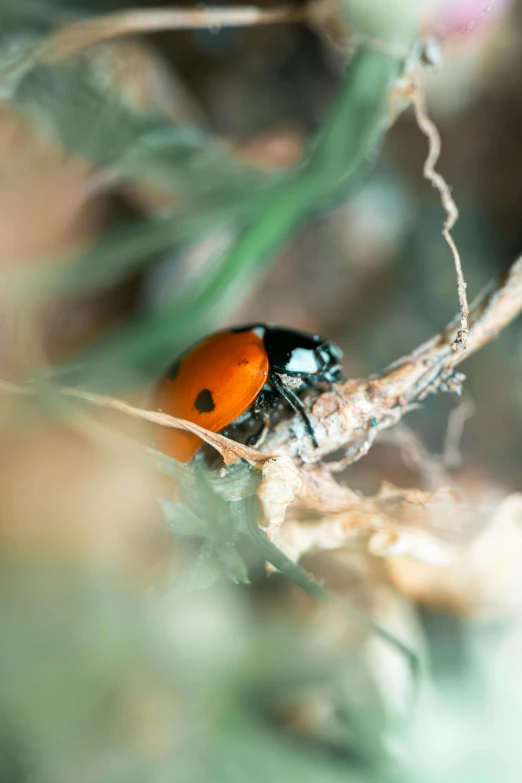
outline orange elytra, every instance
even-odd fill
[[[156,401],[157,408],[164,413],[193,422],[213,432],[218,432],[247,410],[257,397],[267,381],[269,364],[262,337],[252,330],[245,332],[226,331],[217,333],[200,342],[181,357],[164,376],[159,386]],[[161,451],[182,462],[189,462],[204,442],[199,437],[186,431],[166,428],[162,432]]]
[[[216,333],[197,344],[177,360],[160,382],[155,404],[160,411],[195,423],[213,432],[218,432],[245,414],[262,421],[263,425],[257,434],[250,436],[249,442],[258,442],[271,424],[271,413],[283,401],[300,414],[306,431],[317,447],[317,440],[309,415],[299,395],[300,391],[326,384],[327,388],[343,379],[340,361],[343,353],[336,344],[319,336],[287,328],[262,324],[254,324]],[[189,462],[202,445],[202,440],[192,433],[174,429],[163,429],[160,450],[182,462]]]

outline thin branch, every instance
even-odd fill
[[[462,437],[465,423],[473,416],[476,410],[476,407],[471,397],[463,400],[450,414],[444,442],[443,456],[445,465],[450,469],[455,469],[459,467],[462,461],[460,449],[460,444]]]
[[[41,46],[36,49],[33,56],[36,62],[56,62],[78,53],[93,45],[113,38],[169,30],[204,29],[218,31],[224,27],[238,27],[273,24],[304,22],[307,17],[306,6],[289,5],[272,8],[260,8],[256,6],[204,7],[177,8],[173,9],[156,8],[118,12],[84,20],[67,26],[51,34]]]
[[[446,212],[446,218],[443,224],[442,234],[450,248],[453,256],[456,271],[458,295],[461,313],[461,327],[453,343],[454,350],[462,349],[465,353],[467,347],[469,309],[466,291],[467,285],[465,281],[459,251],[450,232],[457,220],[459,215],[457,206],[451,195],[450,188],[443,177],[435,168],[441,152],[441,141],[438,129],[427,113],[424,92],[416,80],[411,87],[411,98],[418,126],[428,139],[429,148],[423,169],[424,176],[439,192],[443,206]]]
[[[78,399],[89,404],[118,411],[134,418],[138,418],[165,427],[185,430],[195,434],[218,450],[222,455],[226,464],[231,464],[239,459],[244,459],[254,465],[266,461],[268,456],[217,433],[212,432],[191,422],[171,416],[167,414],[136,407],[120,399],[71,387],[60,387],[57,391],[61,396]],[[0,379],[0,390],[16,394],[33,396],[37,394],[38,388],[32,385],[25,386]]]
[[[390,430],[384,430],[378,443],[390,443],[398,448],[404,465],[413,472],[422,477],[425,486],[435,488],[450,484],[449,476],[442,459],[431,454],[425,447],[415,432],[408,427],[403,421]]]
[[[63,387],[58,390],[63,396],[76,398],[94,405],[111,409],[163,426],[189,430],[219,450],[228,465],[240,458],[259,466],[270,457],[285,454],[305,463],[317,463],[343,447],[346,451],[346,457],[337,463],[328,463],[329,469],[341,468],[359,459],[369,451],[378,433],[399,422],[402,417],[429,394],[444,391],[459,392],[463,377],[454,370],[462,360],[488,343],[522,311],[522,258],[519,258],[501,279],[488,287],[471,306],[467,353],[452,348],[461,323],[458,315],[444,330],[376,376],[362,379],[352,379],[319,396],[310,408],[318,445],[316,449],[304,429],[301,418],[297,416],[276,426],[259,451],[245,446],[190,422],[160,413],[135,407],[119,399],[74,388]],[[0,381],[0,391],[33,396],[38,387]]]
[[[455,370],[460,362],[495,338],[501,330],[522,312],[522,258],[517,260],[506,274],[482,293],[471,306],[467,351],[455,351],[453,347],[461,323],[459,315],[441,332],[409,354],[394,363],[377,376],[360,379],[352,379],[317,398],[311,407],[311,417],[318,443],[317,449],[306,435],[300,417],[280,423],[262,446],[273,454],[288,454],[307,463],[316,463],[341,449],[345,449],[345,457],[337,463],[328,463],[331,469],[340,469],[358,460],[368,452],[379,432],[399,422],[402,417],[429,394],[443,391],[460,392],[463,376]]]

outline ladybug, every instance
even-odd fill
[[[248,440],[251,444],[259,443],[266,433],[270,422],[270,411],[283,400],[302,417],[306,430],[317,448],[317,442],[311,422],[298,392],[319,384],[332,384],[342,380],[340,361],[343,353],[337,345],[316,335],[281,327],[261,324],[254,324],[218,332],[202,340],[177,359],[160,381],[156,396],[156,406],[161,412],[193,422],[213,432],[218,432],[232,424],[237,424],[252,416],[262,422],[259,432]],[[163,431],[162,451],[182,462],[188,463],[204,443],[197,435],[181,430],[169,429]]]

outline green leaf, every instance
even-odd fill
[[[181,350],[210,324],[220,305],[233,289],[253,285],[284,244],[303,222],[323,206],[345,197],[368,165],[368,157],[374,153],[387,123],[387,99],[389,91],[400,71],[400,63],[386,54],[363,47],[354,60],[335,102],[318,134],[307,159],[272,185],[256,204],[256,214],[244,223],[244,229],[205,276],[184,289],[183,293],[168,308],[138,323],[126,325],[100,341],[78,359],[85,364],[83,372],[72,376],[70,382],[85,383],[88,378],[103,388],[112,388],[115,383],[125,384],[150,377],[158,372]],[[252,194],[244,193],[247,201]]]
[[[213,547],[210,542],[205,541],[198,550],[190,566],[188,573],[184,578],[184,585],[186,590],[202,590],[207,588],[214,584],[222,575],[222,571],[218,562],[213,556]]]
[[[196,537],[203,540],[194,558],[188,579],[188,587],[201,589],[213,584],[221,575],[233,582],[248,583],[247,567],[236,548],[236,543],[240,533],[236,524],[237,518],[232,511],[236,502],[229,502],[216,492],[207,470],[199,462],[194,469],[194,483],[184,485],[185,503],[174,502],[169,500],[160,501],[167,523],[174,534],[184,537]]]
[[[241,724],[225,722],[210,738],[209,746],[202,759],[204,771],[203,783],[219,780],[249,781],[253,783],[331,783],[391,783],[391,779],[385,774],[377,775],[374,769],[359,768],[357,764],[335,756],[326,749],[318,749],[312,739],[306,742],[286,737],[269,726],[243,716]],[[236,776],[232,779],[227,772],[232,767]]]
[[[222,574],[235,582],[248,582],[246,566],[235,546],[242,537],[249,539],[260,559],[269,562],[288,579],[318,599],[328,598],[328,592],[320,585],[299,565],[291,560],[268,539],[258,525],[259,513],[257,499],[254,493],[238,500],[226,501],[213,484],[219,484],[219,471],[212,480],[211,473],[201,462],[196,464],[194,472],[195,484],[184,483],[185,503],[177,503],[167,500],[160,501],[168,524],[173,533],[182,537],[193,536],[201,538],[203,542],[196,555],[190,579],[190,586],[205,587],[212,583]]]
[[[210,586],[223,576],[235,583],[249,583],[246,565],[233,544],[216,544],[210,541],[205,541],[199,549],[190,568],[186,583],[187,589],[204,589]]]
[[[111,85],[103,58],[85,57],[52,65],[23,66],[39,38],[19,46],[20,68],[5,79],[4,93],[16,110],[26,115],[42,133],[55,137],[68,152],[83,156],[117,183],[132,181],[157,186],[164,192],[173,194],[176,205],[169,215],[111,231],[80,256],[61,260],[59,264],[45,264],[43,273],[17,275],[4,281],[3,295],[20,298],[48,294],[86,293],[109,285],[150,262],[154,254],[166,250],[177,242],[195,241],[214,228],[232,220],[250,219],[261,196],[278,175],[265,174],[234,159],[225,145],[217,143],[211,135],[192,125],[177,123],[157,113],[139,111]]]
[[[251,497],[232,505],[232,513],[236,520],[237,528],[250,539],[260,557],[275,567],[282,575],[314,597],[322,600],[329,599],[329,593],[324,587],[314,580],[312,576],[298,564],[289,559],[274,543],[270,541],[259,526],[259,518],[257,498]]]
[[[204,538],[212,538],[209,521],[206,521],[193,512],[189,507],[184,504],[178,503],[161,498],[160,503],[169,527],[176,535],[183,536],[198,536]]]
[[[215,492],[225,500],[232,501],[238,501],[252,496],[256,494],[262,478],[261,471],[254,469],[244,461],[240,460],[232,466],[228,466],[224,475],[220,472],[213,471],[208,474],[209,480]]]
[[[10,101],[19,110],[30,116],[36,126],[53,135],[68,152],[80,155],[100,168],[108,168],[118,181],[127,180],[155,183],[183,200],[200,197],[209,200],[216,191],[231,198],[251,192],[254,187],[274,178],[234,159],[225,145],[217,143],[211,135],[194,125],[176,122],[152,109],[144,112],[131,104],[124,91],[112,84],[105,59],[95,53],[88,57],[80,57],[53,64],[39,64],[22,68],[11,77]],[[20,52],[20,63],[28,61],[31,46]]]
[[[148,450],[155,460],[157,470],[165,475],[177,480],[180,481],[190,482],[193,478],[193,471],[191,467],[151,447]]]
[[[11,0],[2,0],[0,7],[0,32],[5,41],[7,36],[22,32],[26,34],[30,32],[48,33],[60,17],[59,3],[48,0]]]
[[[234,583],[249,583],[246,565],[236,548],[234,544],[223,544],[216,547],[213,551],[213,557],[220,567],[224,575]]]

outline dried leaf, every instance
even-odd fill
[[[287,507],[293,503],[303,486],[303,479],[293,460],[288,455],[268,460],[263,464],[262,473],[263,477],[257,493],[262,506],[264,517],[263,527],[265,527],[267,536],[273,540],[278,529],[284,520]]]
[[[403,557],[390,560],[388,564],[392,580],[401,591],[418,602],[440,607],[459,614],[486,616],[511,615],[522,610],[522,573],[520,566],[522,559],[522,494],[510,494],[500,503],[484,530],[462,550],[452,562],[444,566],[424,563]]]
[[[348,490],[344,490],[344,507],[340,504],[342,493],[338,492],[333,505],[329,506],[328,491],[334,482],[326,479],[323,472],[322,481],[314,487],[325,493],[321,512],[321,495],[310,496],[310,481],[307,485],[308,490],[289,511],[289,519],[279,529],[278,544],[287,555],[297,561],[306,553],[353,546],[357,542],[365,541],[369,554],[387,558],[406,553],[424,562],[445,565],[453,561],[457,549],[454,542],[461,543],[464,538],[470,535],[472,512],[451,489],[443,488],[434,492],[401,489],[384,482],[376,497],[362,497]],[[322,515],[318,522],[301,520],[299,516],[310,514],[311,507]]]

